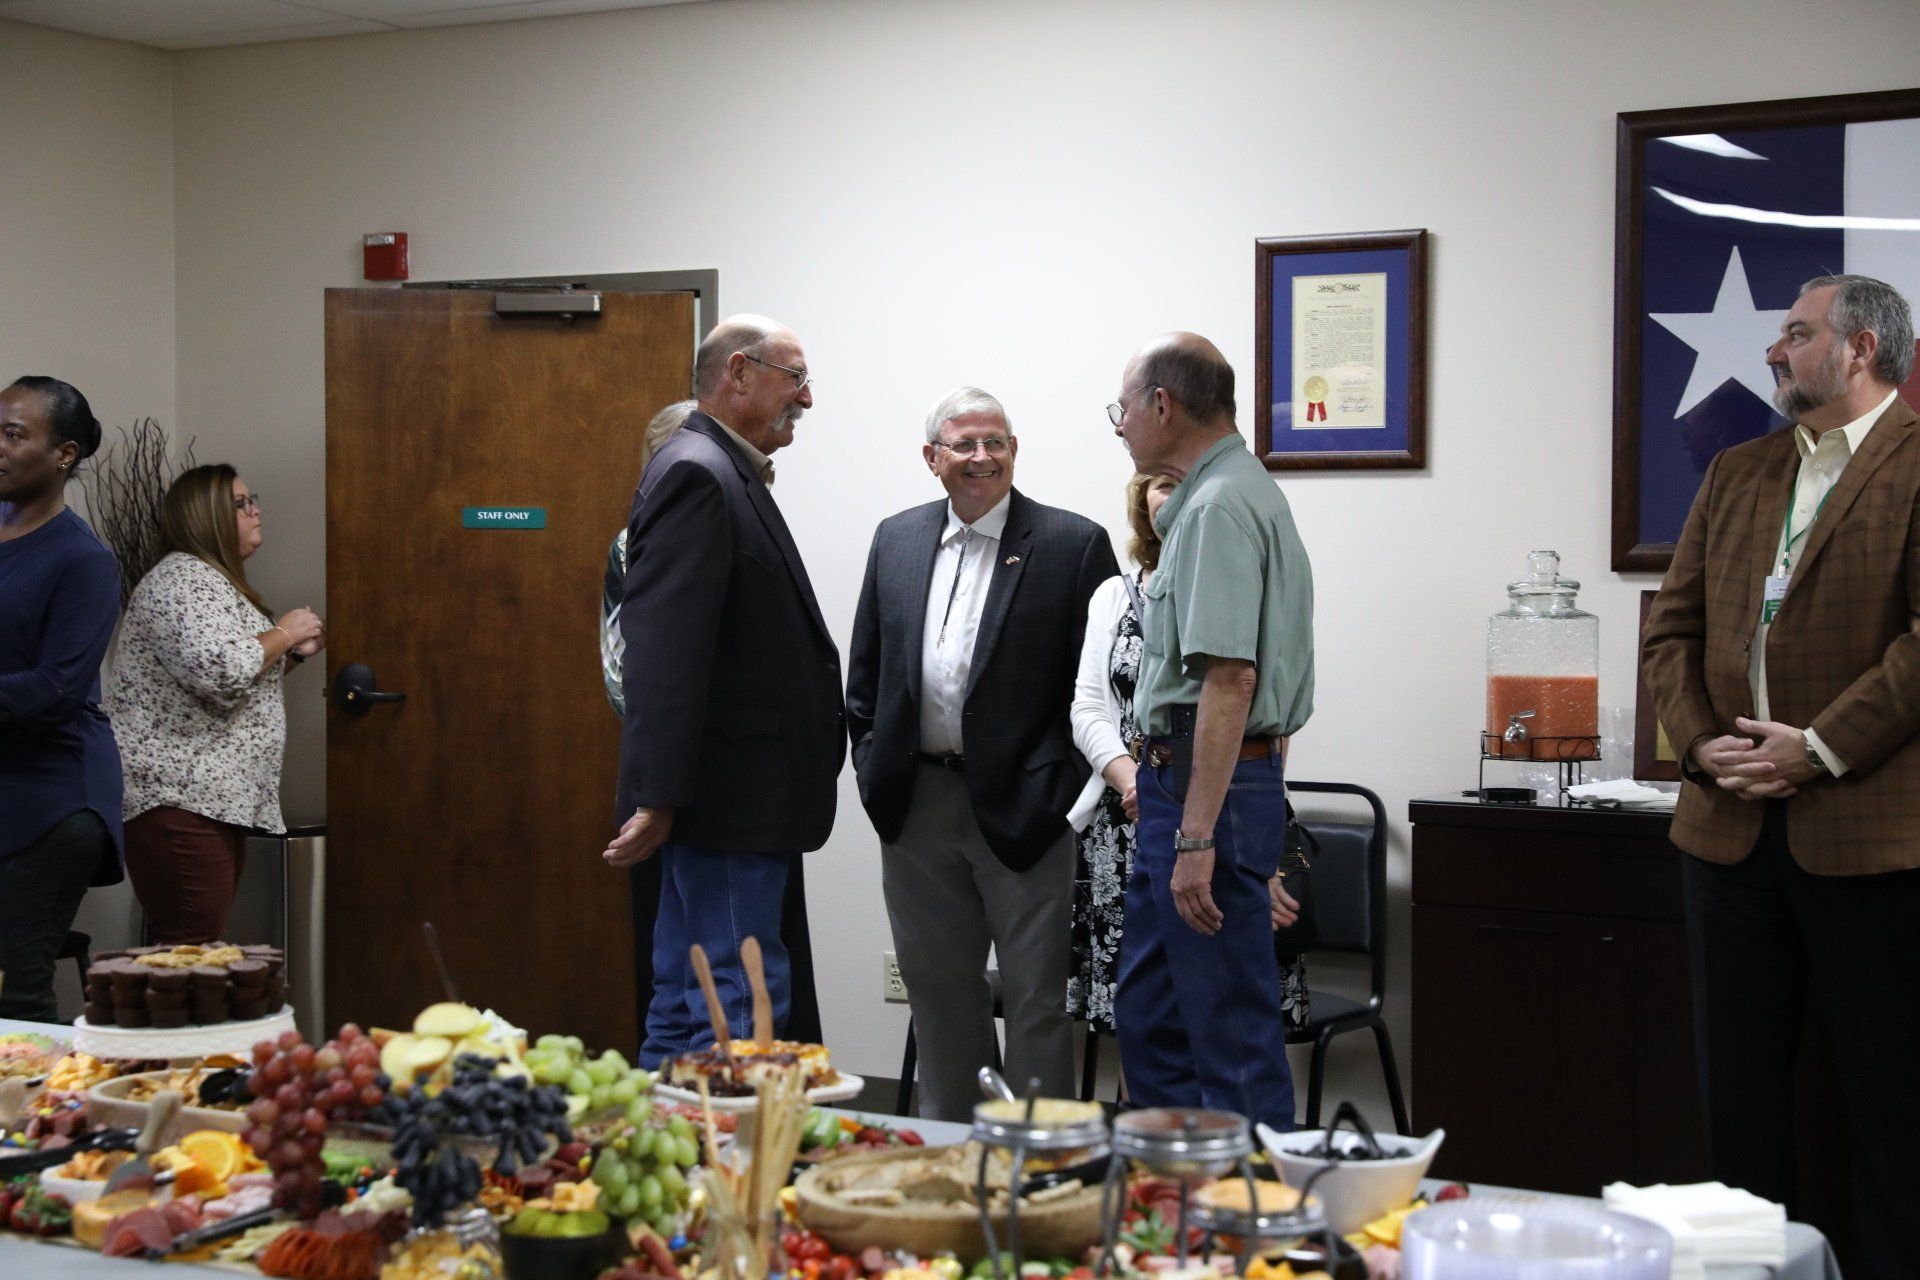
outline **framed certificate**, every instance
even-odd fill
[[[1426,465],[1426,229],[1336,235],[1256,239],[1256,451],[1269,469],[1420,469]]]

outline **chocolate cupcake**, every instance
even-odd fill
[[[180,968],[156,968],[148,979],[148,991],[184,992],[188,989],[189,981],[188,971]]]
[[[110,949],[92,952],[92,959],[96,965],[102,962],[126,958],[129,952],[125,949]]]
[[[228,965],[227,971],[234,985],[243,988],[264,988],[267,972],[267,965],[263,961],[243,958]]]
[[[230,1019],[230,1011],[227,997],[223,994],[204,999],[196,995],[191,1001],[188,1010],[193,1023],[200,1025],[209,1025],[223,1023]]]
[[[83,1008],[84,1018],[90,1026],[105,1026],[114,1025],[116,1021],[114,1006],[110,1003],[88,1001]]]
[[[285,1003],[286,993],[286,982],[283,975],[276,974],[269,977],[266,993],[268,999],[276,1008]]]
[[[144,1006],[115,1005],[114,1010],[114,1022],[121,1028],[138,1028],[150,1026],[150,1016]]]
[[[158,1012],[162,1010],[183,1010],[188,1006],[189,993],[185,991],[162,991],[150,988],[145,997],[145,1006],[149,1012]]]
[[[150,975],[148,969],[131,961],[122,960],[111,962],[110,989],[115,1002],[121,1004],[138,1004]]]
[[[151,1024],[154,1028],[169,1029],[184,1027],[188,1024],[189,1014],[185,1007],[153,1010],[150,1014]]]
[[[228,975],[225,969],[213,966],[197,966],[187,970],[191,989],[196,992],[220,992],[223,996],[228,986]]]
[[[244,1001],[236,1000],[232,1006],[234,1020],[249,1021],[264,1018],[274,1011],[265,996]]]

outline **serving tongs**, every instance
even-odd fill
[[[180,1234],[164,1249],[149,1249],[144,1256],[151,1261],[199,1250],[220,1240],[239,1235],[255,1227],[268,1225],[290,1216],[292,1211],[276,1207],[267,1207],[231,1217],[215,1223]]]
[[[88,1151],[140,1151],[142,1140],[150,1135],[154,1138],[171,1122],[181,1103],[181,1095],[173,1091],[164,1091],[154,1097],[145,1126],[141,1128],[106,1128],[94,1130],[58,1147],[13,1155],[0,1156],[0,1180],[56,1167],[66,1163],[75,1155]],[[151,1167],[143,1159],[128,1162],[115,1172],[108,1185],[109,1191],[121,1189],[128,1180],[120,1177],[121,1173],[137,1165],[144,1165],[149,1184],[154,1179]]]

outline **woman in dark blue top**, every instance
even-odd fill
[[[119,857],[122,782],[118,752],[100,701],[99,670],[120,610],[120,584],[116,557],[66,504],[64,486],[99,445],[102,431],[84,396],[63,381],[26,376],[0,392],[0,975],[0,1017],[52,1022],[58,1017],[52,989],[55,957],[90,884],[113,884],[123,877]]]

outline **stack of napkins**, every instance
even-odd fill
[[[1668,792],[1628,779],[1616,779],[1578,785],[1568,788],[1567,795],[1574,800],[1618,804],[1624,807],[1672,810],[1677,803],[1677,792]]]
[[[1668,1230],[1674,1239],[1671,1280],[1704,1280],[1706,1266],[1759,1265],[1779,1269],[1786,1259],[1785,1207],[1718,1182],[1673,1186],[1663,1184],[1640,1188],[1617,1182],[1605,1187],[1602,1198],[1609,1208],[1647,1219]]]

